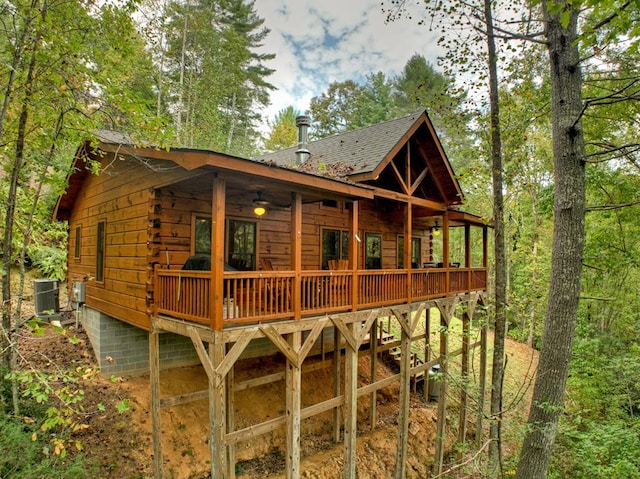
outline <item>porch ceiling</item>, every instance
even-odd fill
[[[233,173],[225,172],[224,177],[226,181],[226,193],[229,198],[243,198],[247,201],[253,201],[260,191],[263,199],[268,201],[270,205],[277,207],[289,207],[291,203],[291,196],[293,192],[301,193],[303,203],[319,202],[326,199],[350,201],[360,197],[342,192],[295,184],[278,180],[274,178],[266,178],[245,173]],[[213,178],[214,172],[210,172],[170,185],[176,188],[187,191],[195,197],[210,197],[212,193]]]

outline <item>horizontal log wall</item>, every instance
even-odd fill
[[[176,181],[194,175],[184,170],[174,169],[170,172],[155,171],[156,162],[114,159],[113,155],[106,155],[100,159],[103,171],[98,175],[88,175],[77,198],[69,222],[70,239],[68,245],[69,268],[67,277],[72,281],[86,281],[86,303],[89,307],[147,330],[150,326],[148,313],[149,253],[153,251],[153,244],[148,244],[152,231],[148,230],[150,201],[153,197],[153,187],[160,182]],[[104,282],[96,282],[97,224],[104,220],[106,227],[105,238]],[[80,256],[75,259],[76,235],[77,227],[80,227]]]

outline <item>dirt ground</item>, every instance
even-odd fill
[[[85,392],[83,421],[88,427],[76,434],[84,446],[84,455],[98,463],[101,478],[135,479],[153,476],[149,377],[143,376],[130,378],[106,377],[95,375],[81,384]],[[163,445],[166,477],[173,479],[192,479],[209,477],[208,404],[206,400],[162,409]],[[395,385],[378,393],[378,421],[374,431],[369,428],[369,398],[360,398],[358,406],[359,413],[356,473],[361,479],[391,477],[395,471],[397,439],[397,405],[398,389]],[[44,337],[30,336],[26,330],[21,342],[22,360],[41,370],[54,370],[61,367],[96,367],[90,344],[83,330],[70,321],[61,332],[46,326]],[[302,463],[302,478],[324,479],[342,476],[343,445],[333,443],[331,412],[303,420],[301,427]],[[238,478],[285,478],[285,431],[281,428],[254,440],[236,446],[236,473]],[[407,478],[429,478],[429,466],[435,453],[436,402],[425,403],[420,395],[412,395],[409,434],[409,460],[407,466]],[[282,415],[284,411],[284,383],[279,382],[238,392],[235,398],[235,420],[237,429]],[[188,367],[164,371],[161,376],[162,397],[188,393],[206,388],[206,376],[201,367]],[[508,346],[510,376],[506,387],[517,392],[535,365],[535,354],[523,345],[509,341]],[[303,375],[303,408],[331,396],[331,368],[323,368]],[[284,370],[284,362],[279,358],[243,361],[236,368],[236,380]],[[448,425],[450,444],[454,441],[456,419]],[[117,404],[128,400],[129,410],[122,413],[117,412]],[[360,371],[369,371],[368,358],[361,358]],[[457,418],[455,403],[450,401],[450,418]],[[526,401],[520,401],[521,416],[526,418]],[[384,366],[380,373],[381,377],[393,373]],[[369,381],[365,374],[361,374],[362,381]],[[513,390],[508,384],[513,380]]]
[[[82,443],[85,456],[99,466],[98,477],[106,479],[140,479],[153,477],[153,448],[151,434],[149,375],[134,377],[108,377],[90,374],[78,385],[86,392],[80,413],[82,422],[87,427],[74,434]],[[208,401],[201,401],[162,409],[163,447],[165,477],[172,479],[197,479],[210,477],[208,433]],[[357,476],[362,479],[392,477],[395,471],[397,442],[397,407],[398,385],[379,391],[377,397],[378,421],[373,431],[369,425],[370,399],[362,397],[358,400]],[[67,315],[62,330],[46,325],[43,336],[35,336],[25,327],[20,341],[21,364],[44,371],[58,371],[62,368],[97,368],[89,340],[80,325],[76,326],[72,315]],[[342,477],[343,445],[332,440],[332,414],[328,412],[302,421],[301,428],[301,477],[317,479]],[[284,427],[250,441],[236,445],[236,474],[238,479],[263,478],[284,479],[286,441]],[[518,439],[517,433],[526,417],[531,380],[537,361],[537,354],[522,344],[507,341],[508,362],[505,403],[514,403],[508,414],[517,425],[506,432],[508,456]],[[421,394],[411,396],[407,478],[429,478],[435,447],[437,406],[435,402],[425,403]],[[235,430],[280,416],[284,413],[284,381],[237,392],[234,400]],[[188,367],[163,371],[161,375],[162,398],[205,389],[208,382],[202,367]],[[303,374],[302,408],[332,397],[332,371],[330,366]],[[284,359],[275,357],[241,361],[236,367],[236,381],[284,370]],[[458,414],[454,400],[449,400],[448,445],[455,442]],[[359,379],[363,384],[368,383],[369,359],[363,356],[360,360]],[[379,379],[394,372],[380,362]],[[116,410],[124,400],[130,406],[123,413]],[[25,303],[26,315],[30,305]],[[471,434],[476,426],[470,425]]]

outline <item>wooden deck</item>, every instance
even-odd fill
[[[302,271],[298,276],[292,271],[225,272],[223,283],[223,311],[222,318],[213,317],[211,305],[211,272],[164,269],[158,267],[155,271],[155,315],[162,314],[188,321],[210,325],[212,329],[221,329],[228,326],[265,321],[297,319],[331,313],[354,311],[409,303],[486,289],[487,277],[486,268],[431,268],[407,270],[376,270]]]

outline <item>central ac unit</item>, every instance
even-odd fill
[[[59,295],[58,280],[54,279],[38,279],[34,281],[34,293],[35,313],[38,318],[50,320],[51,319],[59,318]]]

